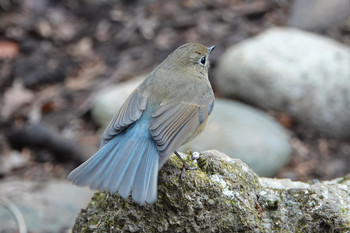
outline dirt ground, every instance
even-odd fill
[[[99,127],[90,116],[91,100],[97,91],[109,85],[118,83],[148,72],[159,63],[175,48],[188,41],[196,41],[204,44],[217,46],[211,57],[212,71],[217,60],[227,47],[253,36],[271,27],[285,25],[290,7],[290,1],[284,0],[165,0],[161,1],[65,0],[61,1],[49,0],[0,0],[0,176],[16,176],[26,179],[49,179],[54,177],[65,179],[70,170],[83,161],[96,151],[99,142],[98,133]],[[350,173],[350,140],[342,141],[324,138],[311,130],[300,126],[288,114],[269,112],[292,132],[293,155],[288,165],[279,172],[278,177],[305,181],[330,179]],[[341,42],[350,45],[350,28],[340,27],[323,33]]]

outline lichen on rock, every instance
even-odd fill
[[[107,191],[95,193],[89,205],[77,217],[73,232],[345,232],[350,231],[350,182],[343,179],[313,184],[266,178],[260,178],[245,164],[239,160],[233,159],[217,151],[207,151],[202,153],[196,164],[200,169],[187,171],[181,181],[180,176],[182,165],[176,156],[172,156],[167,164],[159,171],[158,188],[158,199],[156,203],[141,206],[133,202],[131,198],[123,199],[117,194],[111,194]]]

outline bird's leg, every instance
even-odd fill
[[[188,165],[186,162],[180,155],[177,151],[174,152],[175,154],[180,160],[183,164],[183,167],[187,170],[194,170],[198,169],[198,167],[194,167],[192,162],[191,165]]]
[[[188,165],[184,159],[182,159],[182,158],[178,152],[176,151],[174,152],[175,154],[180,160],[183,164],[182,172],[181,172],[180,176],[181,180],[183,179],[183,175],[186,169],[187,170],[194,170],[198,169],[198,167],[194,167],[192,162],[191,165]]]

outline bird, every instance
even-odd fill
[[[147,203],[151,204],[157,201],[157,188],[158,172],[174,152],[179,155],[176,150],[182,145],[192,140],[202,132],[213,109],[215,97],[208,77],[209,63],[209,56],[215,47],[215,45],[208,47],[192,41],[181,46],[168,55],[168,57],[153,70],[129,96],[111,121],[103,134],[99,150],[95,154],[69,174],[68,179],[78,186],[88,186],[92,189],[107,190],[111,193],[118,192],[121,197],[127,198],[131,195],[133,200],[140,205]]]

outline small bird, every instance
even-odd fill
[[[216,46],[207,47],[199,43],[188,43],[179,47],[173,52],[147,76],[143,82],[132,92],[110,123],[105,132],[98,152],[69,174],[68,178],[75,184],[80,186],[89,185],[91,189],[108,190],[112,193],[117,191],[124,198],[128,198],[131,192],[133,200],[138,204],[153,203],[157,200],[157,187],[158,171],[167,161],[172,154],[182,145],[190,141],[202,132],[213,109],[214,103],[214,94],[208,78],[209,60],[209,55]]]

